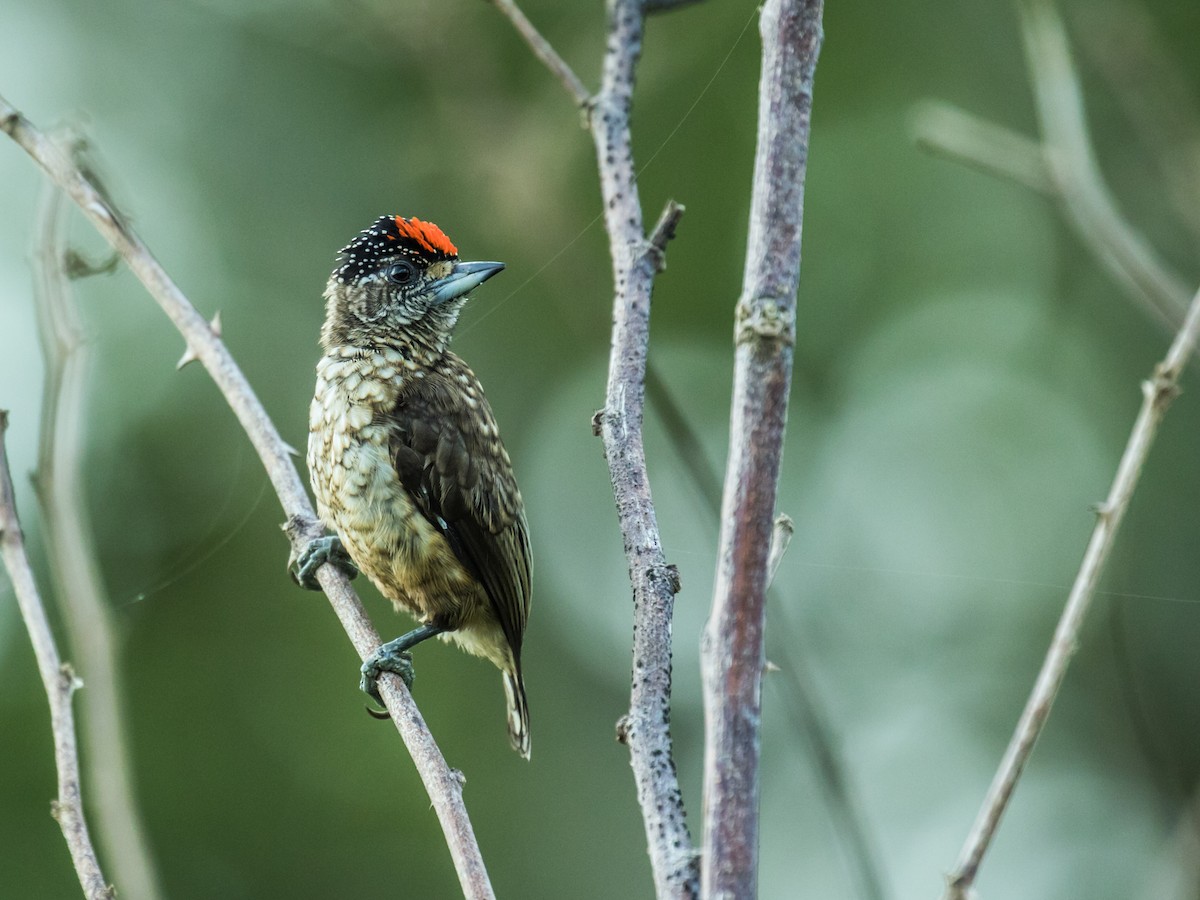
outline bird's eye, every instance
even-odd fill
[[[401,261],[388,267],[386,271],[386,275],[389,281],[398,285],[405,285],[411,283],[415,278],[417,274],[416,268],[412,263]]]

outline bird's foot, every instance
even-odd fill
[[[334,565],[343,571],[351,580],[357,576],[358,570],[350,558],[339,537],[335,535],[327,535],[310,542],[301,553],[297,560],[296,569],[292,574],[293,580],[305,589],[317,591],[323,590],[316,578],[316,571],[327,562]]]
[[[391,672],[399,676],[411,692],[414,679],[414,673],[410,649],[419,643],[444,631],[442,627],[427,623],[400,637],[381,645],[361,666],[360,689],[382,706],[383,702],[378,690],[378,678],[385,672]],[[373,710],[368,707],[367,712],[377,718],[389,718],[386,710]]]

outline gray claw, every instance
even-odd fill
[[[296,571],[292,575],[294,581],[305,589],[317,591],[323,590],[316,578],[316,571],[327,562],[343,570],[351,580],[359,573],[337,535],[329,535],[314,540],[303,550],[298,559]]]

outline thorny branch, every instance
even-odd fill
[[[702,639],[702,668],[705,712],[704,827],[701,856],[703,897],[748,899],[757,896],[761,682],[764,665],[764,627],[769,558],[793,360],[806,168],[815,69],[822,38],[822,0],[767,0],[760,19],[763,55],[759,92],[759,122],[743,288],[736,307],[736,349],[730,439],[712,611]]]
[[[323,533],[291,458],[291,453],[215,329],[196,310],[119,213],[74,161],[0,96],[0,130],[22,147],[57,185],[71,197],[94,226],[123,259],[183,335],[190,351],[210,374],[245,431],[262,462],[287,517],[286,530],[294,555]],[[439,819],[466,898],[490,898],[494,896],[463,800],[461,778],[447,766],[412,697],[398,677],[388,674],[380,680],[380,693],[423,781]],[[344,574],[327,564],[318,571],[317,578],[360,658],[365,659],[382,643]]]
[[[62,829],[81,885],[88,900],[112,900],[116,893],[104,877],[91,842],[83,809],[75,726],[71,704],[73,694],[80,684],[69,664],[61,661],[30,566],[17,513],[4,440],[8,422],[7,412],[0,410],[0,552],[12,583],[22,617],[28,630],[49,702],[58,778],[58,797],[52,806],[52,813]]]
[[[88,679],[83,698],[82,730],[99,837],[116,879],[128,896],[153,900],[163,895],[138,809],[131,775],[132,765],[125,740],[126,720],[118,661],[119,647],[103,592],[87,515],[82,473],[89,356],[78,312],[73,304],[67,269],[66,215],[70,204],[63,192],[46,181],[37,219],[34,258],[36,312],[46,374],[35,488],[42,511],[53,578],[75,662]]]
[[[673,607],[679,583],[677,570],[666,563],[650,489],[642,435],[651,294],[655,274],[662,269],[664,252],[684,209],[671,201],[650,236],[646,236],[632,153],[631,112],[636,67],[641,53],[645,10],[640,0],[608,0],[608,34],[599,93],[589,99],[580,82],[511,2],[494,0],[532,49],[588,112],[587,122],[595,143],[606,227],[612,255],[614,286],[614,321],[605,406],[594,418],[595,431],[603,440],[632,584],[634,607],[633,672],[629,713],[618,724],[618,738],[628,745],[658,898],[693,898],[699,895],[698,864],[687,824],[673,754],[670,729]]]

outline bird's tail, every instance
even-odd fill
[[[503,671],[503,681],[507,702],[507,723],[511,745],[522,757],[528,760],[530,756],[530,735],[528,706],[525,689],[519,663],[513,669]]]

